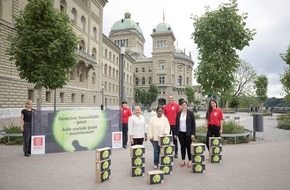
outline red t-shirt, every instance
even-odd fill
[[[181,110],[180,109],[179,105],[174,102],[171,104],[166,104],[164,107],[164,114],[167,118],[169,120],[169,124],[172,125],[176,125],[176,117],[177,113]]]
[[[132,114],[131,110],[129,108],[125,107],[126,108],[121,108],[122,116],[122,123],[128,123],[128,119]]]
[[[213,109],[211,113],[209,118],[208,125],[212,125],[219,126],[220,128],[221,124],[221,120],[223,120],[223,115],[222,110],[221,110],[218,108],[214,109]]]

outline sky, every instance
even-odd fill
[[[240,59],[244,60],[251,65],[258,75],[265,74],[268,78],[268,92],[266,96],[279,98],[284,97],[285,93],[280,81],[280,75],[284,73],[284,69],[286,65],[279,55],[286,52],[290,42],[290,0],[238,0],[239,14],[244,13],[248,13],[248,18],[245,20],[249,29],[256,29],[256,34],[250,44],[239,52]],[[131,12],[131,19],[139,23],[146,41],[144,45],[145,50],[144,54],[148,57],[152,57],[152,39],[150,35],[152,31],[158,24],[163,22],[163,18],[171,27],[174,33],[176,39],[175,46],[183,50],[187,53],[191,52],[192,58],[195,63],[194,68],[197,68],[198,58],[198,54],[196,46],[190,36],[194,30],[193,24],[193,20],[190,19],[191,15],[202,16],[205,12],[205,7],[210,5],[210,10],[216,10],[220,4],[230,2],[227,0],[181,0],[177,1],[169,0],[109,0],[104,9],[103,33],[108,36],[112,26],[117,21],[124,18],[124,12]]]

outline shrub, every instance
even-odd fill
[[[4,137],[0,139],[0,142],[7,145],[14,145],[23,144],[23,137],[10,137],[9,139],[9,143],[8,141],[8,137]],[[15,125],[14,123],[10,123],[8,126],[4,126],[3,131],[8,134],[15,133],[22,133],[21,128],[20,130],[19,126]]]
[[[277,127],[281,129],[290,130],[290,115],[286,114],[288,115],[283,115],[277,118],[278,120],[278,125]]]
[[[235,134],[244,133],[244,129],[242,125],[233,121],[224,121],[223,129],[223,133],[226,134]],[[250,138],[248,137],[236,137],[237,143],[244,143],[249,142]],[[234,138],[230,137],[223,137],[223,143],[226,144],[233,144],[234,142]],[[206,128],[204,124],[203,126],[199,127],[197,127],[196,132],[199,133],[206,133]],[[206,137],[196,137],[196,141],[198,142],[205,143],[206,141]]]

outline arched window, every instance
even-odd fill
[[[111,66],[109,66],[109,75],[111,78]]]
[[[95,71],[92,75],[92,84],[95,85],[96,83],[96,76]]]
[[[111,60],[111,52],[109,52],[109,60]]]
[[[60,3],[60,11],[64,12],[65,14],[67,10],[67,5],[65,0],[61,0]]]
[[[96,48],[93,48],[92,51],[92,57],[96,58]]]
[[[142,71],[143,72],[145,72],[145,68],[143,66]]]
[[[116,78],[115,75],[115,68],[113,68],[112,72],[113,70],[112,74],[112,78]]]
[[[106,48],[105,50],[105,56],[107,59],[107,52],[108,52]]]
[[[187,77],[186,81],[188,82],[186,82],[188,86],[189,84],[189,77]]]
[[[84,51],[85,51],[85,43],[82,39],[79,43],[79,50]]]
[[[142,77],[142,85],[145,85],[145,77]]]
[[[115,55],[113,55],[113,63],[115,63]]]
[[[104,69],[104,75],[107,75],[107,64],[105,64]]]
[[[136,76],[135,83],[137,86],[139,84],[139,80]]]
[[[81,17],[82,29],[84,31],[86,31],[86,20],[84,16]]]
[[[74,25],[77,25],[77,12],[75,8],[72,8],[73,22]]]
[[[80,75],[79,78],[80,82],[85,82],[86,74],[85,67],[82,67],[80,71]]]
[[[117,69],[116,72],[116,79],[119,79],[119,73]]]
[[[93,29],[93,38],[96,39],[97,39],[97,30],[95,26]]]
[[[182,78],[181,74],[178,78],[178,85],[181,86],[182,84]]]

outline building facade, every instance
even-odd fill
[[[70,79],[64,88],[56,90],[56,103],[58,108],[77,107],[95,107],[99,108],[102,104],[106,107],[119,107],[121,100],[120,95],[122,86],[124,86],[124,96],[131,106],[134,102],[134,89],[139,88],[144,90],[148,89],[151,83],[157,84],[159,92],[158,99],[153,105],[161,104],[165,104],[168,95],[173,94],[176,101],[186,97],[185,92],[185,87],[192,85],[192,72],[194,63],[189,53],[189,55],[174,46],[175,36],[169,24],[165,23],[159,23],[153,30],[151,35],[153,43],[152,52],[152,57],[146,57],[144,54],[144,47],[145,39],[138,23],[134,22],[131,18],[131,14],[127,12],[123,18],[113,23],[109,36],[103,35],[103,13],[104,7],[108,1],[106,0],[51,0],[53,7],[58,10],[66,13],[70,18],[74,34],[79,38],[79,42],[76,52],[78,61],[74,70],[69,73]],[[0,83],[1,87],[0,96],[0,109],[2,114],[10,109],[19,109],[24,107],[27,97],[35,103],[39,100],[39,96],[33,85],[19,78],[18,72],[14,63],[6,53],[10,43],[7,38],[11,35],[16,35],[13,17],[19,15],[20,10],[24,10],[27,0],[0,0]],[[54,91],[42,88],[41,103],[43,108],[52,108],[54,104]],[[125,52],[120,51],[125,46]],[[123,85],[120,81],[124,81]]]

